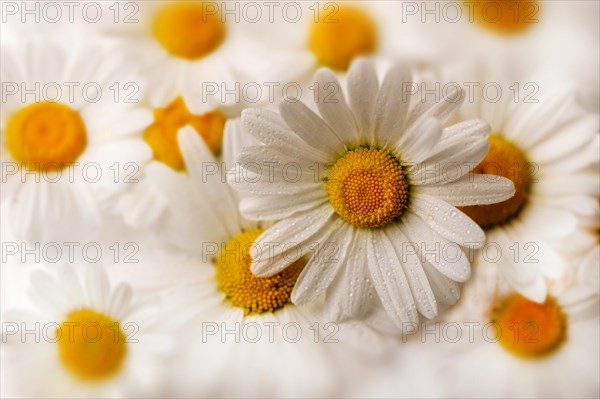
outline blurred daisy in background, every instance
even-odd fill
[[[422,48],[426,53],[423,57],[428,63],[467,69],[473,64],[484,60],[492,65],[512,65],[520,78],[529,78],[532,71],[542,69],[547,77],[552,79],[554,85],[575,91],[579,101],[589,110],[597,112],[600,107],[600,78],[597,72],[600,67],[600,28],[598,22],[599,2],[582,0],[565,1],[543,0],[467,0],[458,2],[437,2],[433,3],[405,1],[396,3],[395,15],[400,15],[403,27],[420,39]],[[457,43],[469,43],[469,46],[457,47]]]
[[[182,97],[178,97],[169,104],[153,110],[154,120],[145,129],[142,137],[145,143],[152,152],[152,159],[141,166],[141,175],[138,183],[120,198],[117,207],[127,224],[139,228],[160,228],[161,221],[169,217],[168,190],[181,190],[173,187],[187,184],[185,164],[177,140],[177,132],[185,126],[190,126],[205,142],[215,156],[220,155],[223,138],[223,133],[226,117],[219,108],[200,114],[193,114],[187,107]]]
[[[598,115],[584,112],[566,92],[543,90],[532,98],[521,92],[515,98],[515,91],[502,84],[501,96],[487,95],[481,90],[476,90],[471,102],[466,100],[458,115],[458,119],[481,118],[491,124],[490,151],[471,173],[498,174],[512,180],[516,190],[515,196],[506,201],[491,205],[478,205],[459,208],[486,230],[487,243],[500,251],[495,255],[476,254],[476,263],[493,262],[499,271],[501,287],[516,291],[532,300],[542,302],[547,296],[546,278],[558,280],[565,272],[565,260],[559,250],[558,243],[576,232],[579,217],[588,218],[594,216],[598,206],[599,188],[597,184],[597,172],[590,168],[598,160],[597,139],[599,128]],[[476,81],[499,82],[480,78]]]
[[[274,23],[258,26],[263,36],[276,46],[283,48],[290,59],[295,60],[294,64],[295,76],[300,82],[309,81],[313,72],[319,67],[327,67],[340,73],[347,71],[353,59],[360,57],[371,57],[377,62],[400,60],[404,62],[413,62],[416,68],[422,60],[427,60],[426,42],[411,30],[411,26],[399,22],[398,15],[399,8],[395,2],[377,1],[349,1],[333,2],[329,1],[299,2],[286,1],[281,3],[282,17],[275,19]]]
[[[600,330],[598,315],[599,309],[599,293],[582,292],[581,279],[559,291],[551,289],[547,297],[541,302],[534,302],[514,292],[502,293],[491,291],[492,295],[481,296],[476,293],[490,292],[488,283],[496,278],[497,270],[487,265],[465,285],[465,296],[459,305],[443,318],[448,323],[461,328],[459,341],[436,344],[432,341],[422,345],[424,363],[420,367],[427,368],[431,374],[431,364],[440,365],[433,373],[439,383],[443,385],[447,395],[465,397],[598,397],[599,352],[598,337]],[[450,367],[439,360],[453,358],[454,367]],[[443,320],[440,329],[445,328]]]
[[[429,107],[421,102],[411,106],[406,84],[411,80],[405,67],[396,66],[388,72],[381,86],[371,63],[358,60],[350,71],[348,78],[349,106],[336,79],[328,69],[319,70],[315,79],[320,89],[319,116],[301,102],[281,102],[280,114],[254,108],[243,112],[242,120],[249,131],[265,145],[245,148],[237,161],[251,178],[229,181],[239,191],[250,194],[241,204],[242,215],[255,220],[282,219],[258,237],[256,243],[261,249],[269,242],[289,244],[279,246],[269,253],[269,258],[253,260],[252,272],[266,278],[289,268],[289,252],[306,254],[310,244],[334,242],[342,259],[329,265],[317,256],[312,257],[294,287],[293,300],[296,304],[308,303],[318,298],[336,280],[347,274],[345,289],[336,290],[341,296],[327,299],[334,306],[344,306],[350,315],[356,316],[363,312],[373,284],[389,316],[399,327],[406,322],[417,322],[419,313],[429,317],[437,315],[437,297],[444,297],[455,287],[453,281],[466,281],[470,274],[469,262],[459,246],[483,244],[483,230],[453,206],[497,202],[510,198],[515,192],[509,179],[469,175],[469,162],[479,162],[487,151],[488,124],[479,120],[466,121],[447,128],[443,127],[460,105],[456,92]],[[455,262],[418,255],[425,245],[437,248],[441,243],[455,246],[459,253]],[[298,180],[288,179],[282,169],[290,162],[296,163],[302,172]],[[274,171],[255,173],[252,165],[262,165],[275,160]],[[440,173],[440,166],[451,162],[459,165],[457,174]]]
[[[17,395],[64,397],[122,397],[128,395],[161,396],[166,382],[165,362],[174,350],[174,342],[167,332],[157,298],[135,299],[131,288],[125,284],[111,285],[108,275],[100,264],[86,264],[63,266],[57,264],[37,271],[32,275],[29,294],[33,308],[19,311],[15,310],[4,312],[3,337],[8,342],[3,349],[3,373],[4,381],[10,386],[3,388],[10,392],[11,387]]]
[[[15,46],[3,46],[1,71],[6,101],[2,101],[1,134],[1,154],[4,162],[2,200],[5,205],[5,215],[18,237],[38,238],[63,226],[70,228],[81,223],[100,224],[102,208],[110,206],[108,200],[125,187],[126,179],[117,173],[128,164],[134,165],[150,157],[150,152],[132,136],[139,133],[151,121],[151,114],[132,102],[125,102],[117,97],[126,82],[139,87],[135,72],[122,56],[104,57],[103,48],[92,45],[65,54],[61,48],[45,41],[31,41]]]
[[[240,87],[246,82],[283,81],[288,73],[285,62],[278,59],[276,50],[254,34],[256,24],[241,15],[240,8],[245,2],[166,1],[154,2],[135,2],[139,8],[136,17],[137,22],[106,28],[109,37],[116,39],[116,50],[135,54],[147,77],[154,84],[149,96],[152,107],[163,108],[180,96],[191,111],[196,114],[213,111],[217,106],[234,105],[240,101]]]

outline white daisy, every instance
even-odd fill
[[[111,285],[106,273],[100,264],[83,264],[75,266],[52,265],[52,269],[37,271],[32,275],[30,298],[36,309],[7,312],[4,318],[4,338],[9,341],[3,352],[3,371],[17,396],[85,397],[121,397],[125,395],[162,395],[165,381],[165,361],[172,351],[174,343],[161,324],[159,303],[151,297],[143,301],[134,300],[134,295],[129,286],[125,284]],[[27,335],[26,331],[38,331]]]
[[[489,139],[491,146],[487,156],[472,172],[494,174],[512,179],[517,192],[511,199],[497,204],[464,207],[460,209],[487,231],[487,246],[491,253],[477,255],[476,263],[492,263],[498,268],[501,286],[514,290],[535,301],[544,301],[547,291],[545,278],[557,279],[563,275],[565,266],[558,243],[577,231],[577,215],[588,218],[596,213],[598,190],[598,171],[589,167],[598,159],[597,137],[599,129],[598,115],[587,113],[581,110],[569,95],[541,90],[536,96],[539,102],[525,102],[523,96],[514,101],[514,92],[504,85],[499,100],[492,101],[477,90],[471,102],[465,103],[458,115],[460,119],[481,118],[489,122],[492,132]]]
[[[411,103],[406,84],[411,79],[404,67],[396,66],[389,71],[381,86],[370,62],[358,61],[351,67],[348,78],[349,106],[332,72],[324,68],[317,73],[320,117],[300,102],[281,102],[280,114],[254,108],[243,112],[242,119],[249,132],[265,145],[245,148],[238,160],[246,174],[244,179],[229,179],[236,189],[252,194],[241,202],[242,214],[251,219],[282,219],[258,238],[256,244],[259,249],[277,243],[268,255],[253,260],[252,271],[259,276],[269,276],[280,272],[290,265],[291,253],[304,254],[320,245],[333,245],[335,258],[313,256],[298,279],[292,297],[295,304],[311,302],[332,286],[328,300],[334,306],[342,306],[348,315],[355,316],[363,312],[373,284],[388,314],[398,324],[417,321],[419,313],[431,318],[437,314],[437,300],[452,302],[459,296],[456,281],[466,281],[470,274],[469,263],[459,246],[481,246],[484,239],[482,230],[453,206],[480,203],[494,203],[511,197],[515,190],[509,180],[469,175],[468,171],[485,156],[488,146],[486,138],[489,128],[485,122],[477,120],[467,121],[446,128],[442,127],[460,105],[459,93],[455,92],[437,104]],[[440,247],[454,247],[456,257],[451,261],[441,253]],[[299,173],[287,176],[289,164],[297,167]],[[429,250],[441,256],[420,256]],[[455,166],[452,174],[445,170],[450,165]]]
[[[121,196],[117,205],[118,212],[123,215],[125,222],[134,227],[159,229],[162,222],[169,217],[168,200],[168,191],[179,190],[187,183],[184,161],[177,140],[177,133],[183,126],[191,126],[204,140],[215,155],[220,155],[223,137],[223,131],[226,118],[222,111],[217,108],[199,115],[191,113],[180,95],[170,103],[153,110],[154,120],[144,129],[143,140],[153,154],[152,159],[140,166],[140,174],[139,183],[132,187],[130,191]]]
[[[465,291],[462,303],[445,318],[446,322],[453,325],[451,340],[436,345],[431,341],[425,346],[421,344],[424,363],[417,368],[433,373],[432,377],[442,385],[449,396],[474,397],[597,397],[599,386],[599,346],[600,329],[598,322],[599,296],[585,291],[579,282],[562,291],[551,292],[543,302],[534,302],[516,293],[499,294],[491,289],[491,295],[482,296],[477,293],[490,292],[487,282],[493,280],[496,269],[486,266],[484,271],[467,283],[467,287],[482,284],[481,288]],[[453,358],[453,368],[439,360]],[[459,331],[460,340],[454,342],[454,331]],[[440,330],[444,330],[446,324],[442,323]],[[432,370],[431,364],[440,365]]]
[[[377,60],[402,60],[417,63],[428,59],[427,43],[414,33],[410,25],[399,23],[402,14],[398,3],[382,1],[362,1],[340,2],[321,1],[309,2],[293,2],[287,1],[282,3],[282,10],[286,10],[283,15],[288,15],[297,8],[298,19],[276,18],[273,23],[260,26],[264,36],[273,44],[281,48],[289,61],[288,69],[294,72],[296,80],[304,81],[319,67],[327,67],[340,72],[347,71],[353,59],[360,57],[371,57]]]
[[[244,2],[161,1],[157,2],[137,1],[135,18],[138,22],[109,27],[106,31],[118,41],[116,50],[129,52],[136,55],[147,79],[153,83],[150,100],[153,107],[163,107],[180,95],[193,113],[205,113],[224,103],[232,105],[239,101],[242,86],[247,82],[281,81],[287,69],[282,65],[277,54],[265,39],[255,34],[257,24],[242,15],[240,10]]]
[[[203,141],[190,126],[179,131],[179,141],[189,175],[190,192],[183,195],[174,192],[169,202],[175,211],[162,232],[164,239],[191,255],[187,265],[189,269],[185,282],[165,295],[173,309],[172,325],[181,326],[184,340],[190,344],[176,360],[171,395],[192,396],[231,396],[330,395],[335,395],[341,388],[339,384],[342,375],[360,370],[350,359],[359,355],[363,365],[376,360],[386,359],[383,349],[385,341],[367,327],[348,324],[342,326],[329,322],[317,308],[296,307],[291,302],[291,291],[306,261],[300,259],[282,272],[267,278],[255,277],[250,270],[250,247],[264,229],[261,224],[244,219],[239,213],[237,196],[224,181],[221,166]],[[224,165],[232,165],[242,145],[258,144],[253,138],[243,132],[239,120],[227,121],[224,143]],[[223,385],[223,375],[237,383]]]
[[[433,64],[441,63],[462,68],[485,60],[494,65],[512,65],[522,78],[529,78],[531,71],[542,67],[545,74],[552,76],[557,83],[571,86],[590,111],[598,110],[600,98],[598,69],[600,65],[598,2],[557,0],[474,0],[461,2],[422,3],[398,2],[397,13],[404,26],[427,52],[425,59]],[[461,43],[470,43],[466,47]]]
[[[6,88],[1,107],[1,151],[3,162],[3,180],[2,201],[7,203],[5,216],[18,236],[37,237],[66,225],[71,228],[81,221],[93,225],[99,223],[102,208],[113,195],[125,186],[124,169],[129,162],[133,167],[151,155],[145,146],[130,136],[140,132],[151,118],[151,114],[134,103],[115,101],[115,89],[126,82],[136,84],[138,80],[122,57],[106,57],[102,47],[91,45],[73,52],[67,57],[58,47],[47,42],[32,41],[13,46],[3,46],[2,81]]]

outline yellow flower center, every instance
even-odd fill
[[[538,19],[539,3],[537,0],[478,0],[474,2],[470,1],[466,2],[473,12],[474,21],[482,27],[497,33],[510,35],[522,33],[532,28],[536,25]]]
[[[515,185],[515,195],[507,200],[496,204],[468,206],[459,208],[483,228],[489,228],[507,222],[517,215],[526,203],[530,184],[530,167],[525,157],[517,146],[500,136],[492,134],[489,138],[490,148],[486,156],[477,167],[473,169],[470,173],[483,174],[491,174],[501,176],[510,179]]]
[[[520,357],[533,358],[540,358],[553,352],[566,340],[567,324],[567,319],[560,306],[553,298],[548,297],[544,303],[533,302],[518,294],[513,294],[502,301],[493,311],[492,322],[496,323],[501,332],[499,343],[509,352]]]
[[[370,16],[361,8],[351,5],[341,5],[336,8],[325,8],[320,10],[318,22],[313,23],[309,33],[308,45],[320,64],[334,69],[343,70],[347,69],[354,57],[373,53],[376,49],[378,40],[377,26]]]
[[[270,277],[263,278],[255,276],[251,271],[252,258],[250,254],[251,247],[255,240],[264,231],[260,229],[254,229],[243,232],[229,241],[216,260],[216,278],[220,289],[224,292],[227,299],[235,306],[243,309],[245,316],[254,313],[273,312],[290,302],[291,294],[296,281],[306,262],[301,259],[292,264],[279,273]]]
[[[47,166],[53,166],[61,169],[76,161],[87,145],[87,137],[85,125],[79,113],[66,105],[53,102],[41,102],[27,105],[16,112],[9,118],[6,129],[5,145],[12,157],[18,162],[24,163],[28,168],[38,170],[43,169]]]
[[[214,5],[200,2],[169,2],[157,13],[153,27],[153,33],[160,44],[172,55],[189,60],[195,60],[205,56],[217,49],[225,39],[226,29],[219,13],[214,12]]]
[[[376,228],[384,226],[400,216],[407,205],[409,194],[409,184],[405,176],[399,160],[385,150],[372,147],[361,147],[349,150],[330,167],[326,179],[326,188],[329,199],[336,213],[347,222],[355,226],[369,228]]]
[[[120,370],[127,354],[126,337],[121,328],[119,322],[103,314],[88,308],[84,308],[70,312],[57,331],[59,357],[65,367],[76,376],[84,380],[101,380],[112,376]]]
[[[185,170],[185,164],[178,144],[177,135],[179,129],[187,125],[192,126],[215,155],[220,154],[225,120],[225,116],[218,110],[199,115],[191,114],[182,98],[178,97],[165,108],[154,109],[154,122],[144,131],[144,139],[152,149],[154,159],[164,163],[176,170]]]

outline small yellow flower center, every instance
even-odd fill
[[[499,343],[509,352],[520,357],[531,358],[539,358],[554,352],[566,340],[567,326],[567,319],[560,306],[553,298],[548,297],[544,303],[533,302],[518,294],[513,294],[501,301],[493,311],[492,322],[496,323],[501,332]]]
[[[308,45],[320,64],[334,69],[343,70],[348,68],[353,58],[360,55],[367,55],[372,53],[376,50],[378,39],[377,26],[370,16],[362,9],[356,6],[347,4],[334,7],[321,9],[319,13],[318,22],[314,22],[310,30]]]
[[[355,226],[367,228],[377,228],[385,225],[400,217],[408,202],[409,194],[409,184],[405,176],[399,160],[385,150],[372,147],[358,147],[348,151],[329,168],[326,180],[326,188],[329,199],[336,213],[347,222]]]
[[[530,166],[522,152],[514,144],[500,136],[492,134],[489,138],[490,148],[486,156],[477,167],[473,169],[470,173],[498,175],[510,179],[515,185],[515,195],[507,200],[496,204],[467,206],[460,209],[483,228],[489,228],[507,222],[517,215],[526,203],[531,179]]]
[[[225,39],[226,29],[219,13],[215,11],[215,3],[189,2],[179,1],[181,2],[169,2],[157,13],[153,27],[153,32],[158,42],[172,55],[189,60],[195,60],[205,56],[217,49]]]
[[[126,337],[121,328],[119,322],[104,314],[88,308],[83,308],[69,313],[66,319],[57,330],[57,340],[59,357],[65,367],[76,376],[83,380],[101,380],[112,376],[120,370],[124,362],[127,352]]]
[[[178,144],[177,135],[179,129],[187,125],[191,126],[195,129],[215,155],[220,154],[225,120],[225,116],[218,110],[199,115],[191,114],[182,98],[178,97],[165,108],[154,109],[154,122],[144,131],[144,139],[152,149],[154,159],[164,163],[176,170],[185,170],[185,164]]]
[[[216,260],[216,278],[220,289],[224,292],[227,299],[235,306],[243,309],[245,316],[254,313],[272,312],[290,303],[291,293],[298,277],[304,266],[304,260],[300,259],[277,274],[270,277],[263,278],[255,276],[251,271],[252,258],[250,252],[253,243],[263,231],[262,229],[254,229],[243,232],[229,241]]]
[[[41,102],[28,105],[17,111],[9,118],[6,129],[5,145],[12,157],[18,162],[24,163],[28,168],[37,170],[44,169],[47,165],[61,169],[76,161],[85,149],[87,144],[87,136],[84,122],[79,113],[66,105],[53,102]]]
[[[465,2],[467,7],[471,7],[473,13],[474,21],[480,26],[496,33],[509,35],[522,33],[534,27],[538,20],[539,2],[536,0],[479,0],[471,1]]]

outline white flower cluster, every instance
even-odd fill
[[[86,1],[3,1],[1,54],[2,254],[2,395],[8,397],[278,397],[282,396],[507,397],[598,397],[600,393],[600,260],[599,25],[598,3],[530,0],[448,2],[378,1]]]

